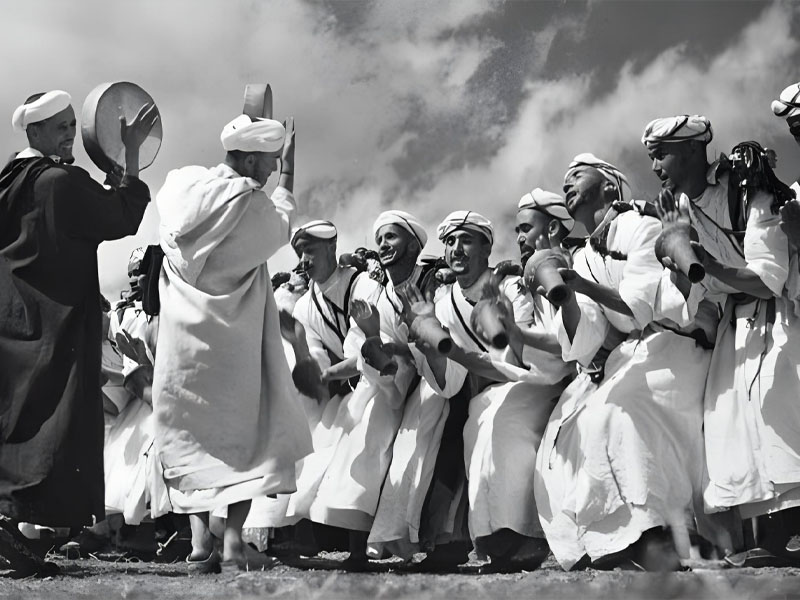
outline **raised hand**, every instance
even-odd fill
[[[132,122],[128,124],[125,115],[120,116],[120,129],[121,139],[125,148],[125,171],[129,176],[138,177],[140,168],[139,161],[139,154],[140,146],[144,143],[153,127],[160,117],[155,104],[146,102],[140,109]]]
[[[295,146],[296,138],[294,120],[291,116],[284,124],[286,131],[283,148],[281,156],[281,175],[294,175]]]
[[[369,303],[360,299],[353,299],[350,303],[350,315],[356,322],[359,327],[364,333],[366,337],[372,337],[379,336],[380,332],[380,318],[376,309]]]
[[[127,150],[134,148],[138,149],[144,142],[147,138],[155,124],[160,118],[157,107],[152,103],[146,103],[141,107],[131,123],[129,125],[125,116],[119,116],[121,137],[123,144]]]
[[[147,353],[146,345],[143,340],[131,336],[128,332],[123,330],[117,333],[115,337],[115,342],[117,347],[121,353],[140,365],[149,366],[153,365]]]
[[[683,194],[681,198],[676,198],[671,190],[667,188],[663,188],[660,192],[655,204],[655,208],[659,218],[665,226],[675,223],[679,223],[686,224],[690,223],[690,217],[688,212],[688,208],[683,200]]]

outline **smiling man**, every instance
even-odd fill
[[[488,346],[472,323],[473,307],[483,298],[486,284],[495,287],[508,311],[506,319],[526,329],[534,320],[532,300],[518,276],[496,277],[489,264],[494,238],[492,223],[475,211],[451,212],[437,228],[439,239],[444,243],[446,263],[455,274],[457,281],[437,295],[435,315],[450,332],[454,345],[448,356],[460,365],[447,375],[445,395],[458,394],[469,407],[463,428],[464,458],[467,474],[468,522],[470,536],[480,557],[490,557],[491,563],[482,567],[486,572],[537,568],[549,551],[536,511],[534,495],[534,471],[537,449],[555,399],[564,388],[560,375],[540,374],[526,368],[516,350],[510,346],[503,350]]]
[[[154,107],[143,106],[132,123],[121,122],[121,136],[126,149],[125,174],[116,186],[109,189],[92,180],[85,170],[70,165],[74,160],[72,151],[77,125],[69,94],[60,90],[32,96],[13,113],[12,124],[17,131],[25,132],[30,146],[18,154],[0,173],[0,389],[0,513],[12,519],[53,526],[78,526],[103,518],[103,404],[99,386],[101,357],[101,311],[96,249],[101,242],[135,234],[150,198],[148,187],[139,178],[139,148],[158,117]],[[30,560],[11,564],[23,571],[36,569]]]

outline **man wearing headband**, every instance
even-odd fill
[[[0,327],[0,385],[5,399],[0,414],[4,432],[0,452],[0,512],[12,519],[53,526],[81,526],[103,516],[103,406],[99,388],[101,312],[96,251],[99,243],[135,234],[150,198],[147,185],[138,179],[139,149],[157,118],[155,108],[144,106],[130,124],[122,120],[121,135],[126,151],[126,174],[110,189],[92,180],[87,171],[72,165],[76,122],[69,94],[60,90],[32,96],[16,109],[11,120],[15,130],[26,134],[29,147],[16,155],[0,174],[0,260],[0,301],[5,316]],[[21,572],[33,571],[42,566],[23,559],[13,566]]]
[[[557,194],[543,190],[539,187],[523,195],[518,204],[515,231],[520,252],[521,260],[523,267],[536,249],[546,249],[559,244],[574,227],[574,219],[569,213],[564,199]]]
[[[173,512],[189,514],[192,530],[191,572],[219,572],[221,561],[208,526],[210,511],[228,509],[222,542],[224,559],[242,569],[264,568],[272,564],[242,541],[242,528],[253,498],[296,490],[295,462],[311,451],[310,435],[297,397],[281,341],[278,315],[266,260],[288,240],[295,202],[291,192],[294,172],[294,132],[276,121],[240,115],[223,127],[220,139],[226,156],[216,167],[189,166],[169,172],[156,200],[160,216],[160,244],[165,254],[160,286],[161,311],[159,316],[158,351],[152,387],[156,445]],[[280,179],[271,198],[261,189],[280,163]]]
[[[686,531],[683,516],[699,495],[702,472],[702,394],[711,352],[696,343],[695,315],[698,293],[684,275],[667,270],[656,259],[654,248],[662,227],[658,219],[640,214],[633,205],[616,203],[618,192],[594,166],[572,164],[565,175],[564,191],[571,214],[593,235],[574,256],[574,269],[559,269],[571,291],[555,318],[564,361],[578,361],[579,375],[562,395],[551,416],[538,454],[536,498],[541,522],[554,555],[565,570],[580,564],[604,569],[634,563],[650,570],[672,570],[681,566],[669,529]],[[604,361],[605,373],[596,366]]]
[[[467,405],[468,413],[462,416],[464,452],[466,464],[469,533],[479,556],[492,559],[483,569],[487,572],[536,568],[546,557],[548,550],[535,510],[533,473],[537,448],[552,405],[550,401],[560,393],[563,383],[549,379],[549,374],[533,374],[521,360],[521,348],[509,346],[503,351],[483,340],[482,326],[473,322],[473,308],[485,295],[485,290],[496,290],[508,319],[523,327],[529,326],[533,318],[531,298],[518,276],[495,274],[488,264],[494,239],[493,225],[483,216],[473,211],[457,211],[447,216],[436,230],[445,247],[445,259],[457,281],[440,293],[435,303],[435,316],[450,333],[454,344],[448,356],[454,364],[446,380],[447,389],[436,390],[457,400],[450,403],[451,412]]]
[[[298,480],[298,489],[289,499],[287,518],[291,524],[303,520],[347,530],[350,554],[344,565],[347,569],[361,570],[367,562],[366,543],[380,486],[380,467],[374,473],[375,459],[380,463],[384,455],[376,446],[389,445],[394,434],[392,410],[380,402],[374,403],[375,417],[366,409],[375,390],[372,384],[361,385],[362,371],[366,369],[360,354],[363,337],[350,332],[355,327],[350,312],[355,300],[374,306],[383,287],[370,277],[368,272],[340,265],[337,259],[337,230],[332,222],[324,220],[313,220],[296,229],[291,240],[292,246],[310,280],[309,290],[296,302],[293,315],[304,327],[308,349],[322,371],[322,383],[328,386],[329,399],[318,399],[316,406],[309,408],[309,419],[314,441],[314,453],[303,461]],[[358,440],[372,443],[366,446],[369,455],[356,462],[353,453],[363,449]],[[314,528],[314,534],[320,536],[325,529]],[[361,414],[364,419],[354,418],[354,414]],[[332,437],[329,431],[342,432]],[[301,528],[296,533],[299,537],[305,530]],[[389,438],[381,442],[380,435]],[[312,540],[297,540],[308,544]]]
[[[417,260],[427,241],[427,235],[420,221],[409,213],[398,210],[390,210],[380,214],[372,226],[381,261],[390,278],[376,305],[381,321],[382,338],[393,343],[411,358],[416,377],[406,396],[401,423],[391,448],[391,462],[383,485],[376,515],[369,537],[368,554],[378,559],[386,550],[409,561],[415,553],[426,550],[430,558],[438,536],[448,527],[438,524],[431,527],[433,516],[446,502],[426,503],[449,411],[448,400],[425,382],[425,378],[437,378],[442,386],[447,377],[447,358],[419,340],[410,343],[408,324],[405,320],[404,306],[415,299],[432,296],[435,282],[433,265],[418,264]],[[435,558],[416,565],[415,570],[428,570]],[[465,534],[457,548],[464,555],[469,549],[464,545],[468,538]],[[458,452],[452,457],[463,464],[463,453]],[[436,556],[442,557],[442,541],[440,537]]]
[[[796,403],[800,382],[795,351],[800,333],[793,305],[797,295],[796,270],[786,235],[781,228],[779,210],[792,194],[773,174],[769,152],[755,142],[738,143],[728,160],[704,175],[705,162],[700,159],[677,161],[669,166],[669,179],[677,184],[673,195],[684,194],[671,212],[689,221],[697,233],[696,253],[707,272],[701,284],[705,299],[714,305],[714,314],[721,315],[705,393],[704,433],[708,476],[703,495],[706,512],[750,518],[759,517],[757,547],[726,559],[734,566],[766,563],[777,565],[794,556],[786,549],[791,534],[800,532],[796,514],[800,501],[800,418]],[[781,521],[784,517],[795,522],[786,527]]]

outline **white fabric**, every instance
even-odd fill
[[[71,102],[71,97],[67,92],[59,90],[55,90],[46,93],[36,100],[28,104],[23,104],[17,107],[14,112],[12,118],[12,125],[15,130],[20,132],[25,131],[30,124],[43,121],[57,114],[68,107]]]
[[[614,165],[597,157],[591,153],[583,153],[576,155],[569,165],[564,178],[565,182],[576,170],[588,167],[596,169],[606,180],[613,184],[618,190],[618,196],[620,201],[630,201],[631,197],[631,190],[630,185],[625,175]]]
[[[774,114],[779,117],[788,118],[793,117],[800,114],[800,83],[793,83],[785,88],[781,93],[778,100],[771,102],[771,108]]]
[[[535,508],[533,476],[537,449],[554,400],[563,388],[562,384],[534,380],[489,384],[470,400],[468,418],[464,428],[465,464],[468,477],[469,521],[470,535],[479,545],[482,539],[501,529],[509,529],[528,537],[543,537]],[[449,290],[438,298],[435,306],[437,319],[449,330],[454,342],[466,351],[483,355],[500,369],[508,353],[491,348],[487,353],[476,341],[469,324],[472,308],[456,281]],[[501,290],[515,307],[514,318],[522,326],[529,326],[533,320],[534,306],[527,291],[517,277],[507,277],[501,286]],[[467,374],[462,366],[462,383]]]
[[[782,493],[800,485],[800,406],[797,402],[800,379],[798,341],[800,337],[800,321],[794,311],[793,301],[783,292],[790,265],[788,242],[779,225],[780,218],[770,211],[771,197],[761,193],[750,203],[742,260],[749,269],[757,274],[776,296],[772,301],[758,300],[744,304],[734,304],[730,299],[721,321],[705,398],[705,429],[709,479],[705,492],[706,508],[711,511],[733,506],[778,501]],[[774,325],[767,322],[774,301]],[[766,513],[771,504],[765,503],[761,507]]]
[[[156,200],[161,219],[161,246],[166,255],[160,281],[161,310],[153,388],[154,411],[156,418],[156,445],[175,512],[201,512],[266,494],[295,491],[295,462],[311,451],[311,442],[282,347],[276,308],[266,260],[288,239],[289,221],[296,207],[290,192],[279,187],[270,200],[255,180],[241,177],[225,164],[214,168],[190,167],[170,172]]]
[[[387,381],[359,360],[359,366],[370,376],[361,378],[355,392],[332,398],[327,402],[320,420],[314,430],[314,452],[298,464],[298,490],[288,499],[287,518],[290,522],[305,518],[322,523],[345,528],[367,531],[372,521],[385,468],[389,464],[385,449],[390,446],[393,433],[384,439],[400,418],[398,407],[376,396],[385,391]],[[295,305],[294,316],[304,325],[310,353],[323,370],[361,350],[354,340],[344,347],[353,323],[344,319],[339,312],[345,311],[345,298],[350,288],[350,300],[359,299],[374,305],[383,288],[366,273],[357,273],[352,267],[338,267],[329,279],[320,285],[313,282],[306,294]]]
[[[337,237],[337,230],[335,226],[332,222],[325,220],[312,220],[295,229],[291,237],[291,245],[295,244],[299,236],[303,235],[314,238],[325,240],[332,239]]]
[[[713,139],[713,132],[710,121],[706,117],[698,115],[677,115],[679,116],[657,118],[648,123],[641,138],[642,143],[649,148],[661,143],[669,143],[693,140],[708,143]]]
[[[475,232],[482,235],[487,238],[490,244],[493,244],[494,238],[494,230],[491,222],[482,215],[474,211],[468,210],[459,210],[451,213],[438,225],[437,230],[438,239],[443,241],[447,236],[456,231],[461,230],[465,230]]]
[[[106,513],[122,513],[126,524],[138,525],[146,515],[155,518],[170,511],[169,499],[160,464],[156,459],[154,444],[152,407],[139,398],[131,395],[131,399],[111,422],[106,432],[104,449],[105,493]],[[110,312],[109,338],[114,339],[117,333],[124,331],[134,338],[144,342],[151,361],[153,357],[149,343],[147,315],[138,307],[127,307],[120,320],[116,309]],[[135,362],[126,356],[119,375],[129,374],[136,367]]]
[[[285,128],[280,122],[270,119],[258,118],[254,120],[247,115],[240,115],[227,124],[223,129],[220,137],[223,148],[227,151],[258,152],[267,152],[274,153],[282,150],[285,136]]]
[[[386,550],[405,559],[410,559],[413,554],[422,550],[420,536],[422,509],[431,483],[446,420],[449,414],[449,403],[445,397],[437,393],[424,378],[414,388],[406,400],[401,421],[392,448],[392,456],[368,540],[368,555],[377,559]],[[396,343],[408,344],[408,331],[398,315],[403,305],[390,280],[378,301],[377,307],[381,314],[381,322],[388,325],[387,337]],[[422,352],[412,350],[417,373],[423,375],[426,370],[432,375]],[[418,282],[422,269],[417,265],[409,278],[409,282]]]
[[[579,295],[581,318],[578,334],[571,344],[558,318],[564,356],[590,360],[612,327],[629,334],[629,338],[611,352],[605,366],[605,377],[598,387],[583,373],[564,391],[551,417],[539,450],[536,467],[536,500],[541,523],[553,553],[566,570],[587,554],[593,559],[624,549],[651,527],[663,525],[683,526],[684,516],[700,497],[702,476],[702,397],[711,352],[699,348],[693,339],[665,329],[662,325],[691,331],[693,314],[682,298],[654,254],[654,244],[661,228],[658,220],[631,211],[619,215],[608,232],[607,247],[628,257],[626,261],[601,256],[587,244],[575,257],[575,269],[581,276],[618,290],[635,314],[633,318],[606,309]],[[680,324],[665,315],[686,317]]]
[[[529,192],[523,195],[518,204],[518,211],[526,209],[532,209],[540,211],[561,222],[568,231],[571,231],[574,225],[574,219],[568,212],[565,201],[561,196],[555,193],[543,190],[540,188],[536,188]]]
[[[380,228],[386,225],[394,224],[401,227],[413,235],[418,240],[420,247],[420,251],[424,247],[427,241],[427,234],[421,221],[411,214],[407,212],[399,210],[389,210],[384,212],[379,215],[373,225],[373,237],[376,237]]]

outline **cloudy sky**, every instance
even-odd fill
[[[653,117],[684,113],[706,114],[717,133],[709,152],[727,152],[738,140],[755,139],[779,152],[778,174],[789,182],[800,176],[800,153],[782,121],[773,116],[768,105],[787,84],[800,80],[799,4],[749,1],[547,1],[425,0],[296,2],[219,0],[83,1],[40,0],[4,4],[0,31],[3,83],[0,89],[0,114],[8,115],[29,93],[59,88],[71,92],[78,113],[88,91],[102,82],[126,80],[138,83],[154,97],[162,114],[164,138],[160,155],[143,176],[155,194],[170,169],[190,164],[214,165],[223,158],[218,135],[223,125],[241,111],[244,86],[249,82],[272,83],[276,118],[295,116],[298,134],[296,193],[301,209],[300,221],[328,217],[340,226],[340,250],[371,244],[371,222],[385,208],[402,208],[417,214],[429,225],[429,233],[448,211],[464,208],[480,211],[495,223],[499,238],[495,250],[498,259],[514,255],[513,217],[519,196],[536,186],[559,191],[566,165],[576,153],[591,151],[626,171],[638,198],[652,198],[659,187],[639,138],[644,125]],[[157,240],[158,214],[151,205],[138,236],[100,247],[101,286],[112,297],[124,286],[127,255],[134,246]],[[0,154],[4,157],[27,144],[9,125],[0,140]],[[291,268],[295,260],[286,247],[271,260],[272,270]],[[101,178],[80,147],[76,160]],[[436,253],[442,248],[434,241],[427,250]]]

